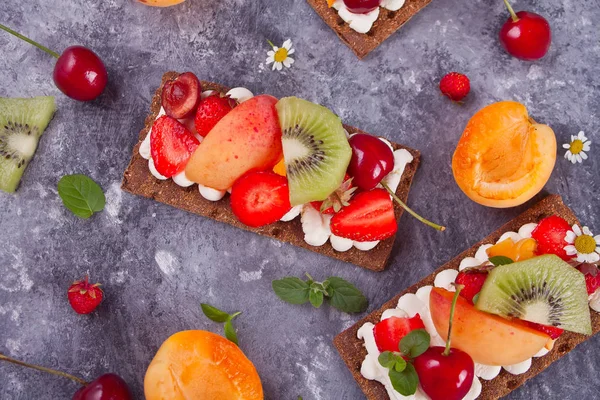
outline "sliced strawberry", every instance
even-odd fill
[[[600,288],[600,271],[597,265],[590,263],[583,263],[576,267],[580,272],[584,273],[586,284],[588,296],[594,293]]]
[[[390,317],[379,322],[374,326],[373,330],[375,341],[380,352],[386,351],[399,352],[399,343],[402,338],[412,331],[418,329],[426,329],[419,313],[412,318]]]
[[[572,229],[568,222],[561,217],[553,215],[542,219],[532,233],[532,238],[537,241],[537,247],[536,254],[540,255],[549,254],[554,254],[566,261],[568,261],[573,257],[566,254],[564,247],[568,245],[565,239],[566,233]]]
[[[291,208],[289,197],[289,192],[288,183],[286,178],[270,171],[260,171],[249,173],[238,179],[234,184],[231,191],[231,197],[230,202],[233,213],[241,222],[250,227],[257,227],[266,225],[280,220]]]
[[[484,269],[473,268],[469,268],[462,271],[458,274],[455,280],[456,283],[464,285],[464,288],[460,291],[460,296],[468,300],[469,302],[474,303],[473,299],[481,290],[488,276],[488,271]]]
[[[548,335],[553,339],[556,339],[561,336],[564,331],[563,329],[557,327],[549,326],[523,320],[522,322],[524,322],[529,327],[542,332]]]
[[[164,84],[161,97],[161,103],[167,116],[179,119],[193,115],[200,99],[201,87],[199,80],[192,72],[186,72],[179,75],[176,79],[168,81]]]
[[[191,155],[200,144],[196,138],[184,125],[174,118],[167,116],[162,116],[155,121],[153,125],[150,139],[151,153],[152,159],[157,171],[162,175],[169,178],[183,171]]]
[[[237,105],[236,101],[225,95],[218,93],[214,93],[200,101],[196,113],[194,121],[196,130],[202,137],[206,136],[215,125]]]
[[[393,204],[387,191],[383,189],[374,189],[370,191],[357,194],[348,205],[335,214],[331,220],[331,232],[337,236],[350,239],[361,242],[382,240],[393,236],[397,230],[397,223],[395,218]]]

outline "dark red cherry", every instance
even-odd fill
[[[551,44],[551,30],[548,21],[543,17],[535,13],[522,11],[515,13],[509,3],[505,0],[506,5],[511,15],[502,27],[499,34],[500,41],[507,52],[515,57],[525,60],[536,60],[542,58],[548,51]]]
[[[194,114],[198,106],[201,96],[201,85],[196,75],[191,72],[186,72],[179,75],[176,79],[165,82],[162,92],[161,102],[166,114],[171,117],[178,119],[185,118]]]
[[[431,400],[461,400],[470,391],[474,377],[474,363],[471,357],[466,353],[455,348],[451,348],[448,355],[444,354],[446,347],[438,346],[434,346],[425,351],[426,352],[414,359],[414,367],[417,372],[422,390],[429,396]]]
[[[103,63],[100,59],[94,52],[87,48],[82,46],[71,46],[64,50],[56,62],[53,73],[53,78],[56,85],[65,95],[79,101],[88,101],[96,99],[103,91],[106,86],[108,79],[107,71]]]
[[[346,7],[350,12],[357,14],[365,14],[370,12],[376,9],[380,6],[382,0],[343,0]]]
[[[73,396],[72,400],[132,400],[133,397],[127,383],[117,375],[112,373],[109,373],[102,375],[92,382],[78,390]]]
[[[348,173],[353,178],[353,184],[360,189],[366,191],[375,188],[384,177],[394,169],[394,156],[392,151],[388,145],[375,136],[364,134],[355,134],[348,140],[352,149],[352,156],[348,168]]]

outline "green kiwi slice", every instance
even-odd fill
[[[290,192],[290,201],[292,205],[299,205],[314,201],[324,200],[342,184],[352,153],[345,131],[339,118],[328,109],[317,104],[294,97],[289,97],[280,99],[276,105],[282,132],[282,142],[284,157]]]
[[[588,335],[592,333],[590,314],[585,279],[583,274],[555,255],[544,255],[516,263],[499,266],[492,270],[485,282],[475,305],[477,309],[509,318],[513,317],[532,322],[561,328],[565,330]]]
[[[24,99],[20,98],[0,98],[0,190],[11,192],[15,191],[28,164],[36,151],[39,139],[53,116],[55,111],[54,97],[47,96]]]

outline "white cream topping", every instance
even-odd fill
[[[305,242],[312,246],[320,246],[326,243],[331,235],[329,224],[331,219],[331,215],[322,214],[309,204],[303,206],[301,213],[302,227],[305,235],[304,238]]]
[[[204,186],[205,185],[198,184],[199,192],[204,199],[211,201],[218,201],[222,199],[228,191],[219,190]]]
[[[342,0],[336,0],[332,6],[338,11],[338,15],[347,23],[349,24],[350,28],[359,33],[366,33],[370,31],[374,22],[379,18],[379,7],[369,13],[363,14],[358,14],[350,12]],[[397,11],[405,4],[405,0],[382,0],[379,6],[391,11]]]
[[[600,288],[588,297],[589,303],[590,308],[597,312],[600,312]]]
[[[148,166],[151,173],[154,177],[160,180],[167,180],[168,178],[162,175],[157,171],[153,161],[152,158],[149,158],[148,161]]]
[[[404,4],[406,0],[382,0],[380,6],[385,8],[391,11],[396,11],[400,9]]]
[[[300,214],[302,209],[302,205],[298,205],[300,206],[295,206],[290,209],[280,220],[281,221],[286,222],[290,221],[294,219]]]

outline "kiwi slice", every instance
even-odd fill
[[[496,267],[490,273],[483,286],[476,304],[477,309],[509,318],[513,317],[532,322],[561,328],[565,330],[588,335],[592,333],[590,314],[585,279],[583,274],[555,255],[545,255],[515,263]]]
[[[282,132],[282,143],[287,176],[289,181],[290,201],[293,206],[315,201],[324,200],[342,184],[352,153],[345,131],[339,118],[328,109],[317,104],[294,97],[288,97],[280,99],[276,105]]]
[[[36,151],[39,139],[53,116],[55,111],[54,97],[47,96],[24,99],[20,98],[0,98],[0,190],[11,192],[15,191],[28,164]]]

